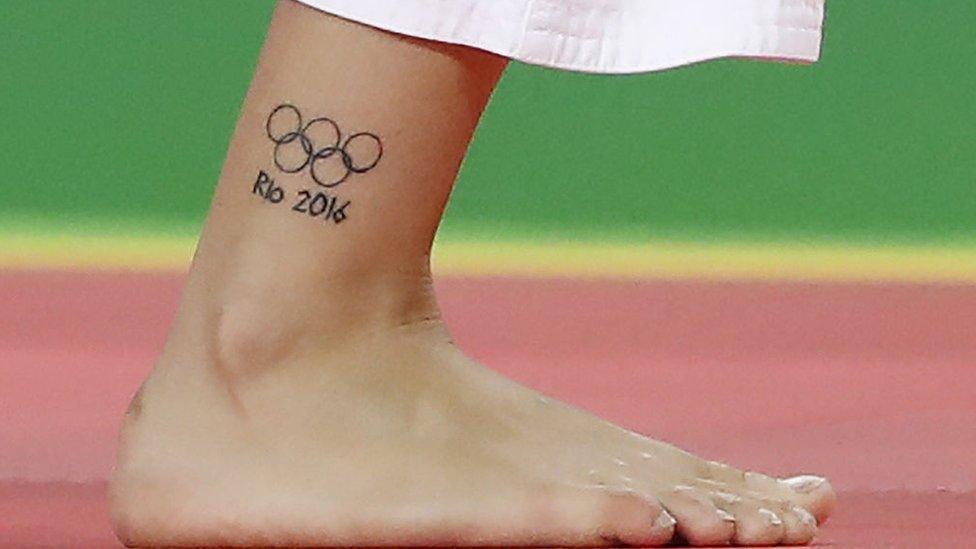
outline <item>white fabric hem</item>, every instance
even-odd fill
[[[474,47],[517,60],[558,69],[597,73],[633,73],[657,71],[717,58],[742,57],[807,62],[817,61],[820,55],[825,0],[297,0],[322,11],[382,29],[416,37]]]

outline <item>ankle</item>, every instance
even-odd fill
[[[315,348],[324,346],[333,350],[349,347],[362,337],[418,325],[428,325],[440,328],[440,313],[435,301],[429,273],[425,270],[376,273],[357,272],[332,273],[317,285],[304,288],[256,288],[252,286],[230,286],[218,296],[213,304],[216,331],[215,360],[225,369],[232,371],[249,371],[279,364]],[[287,279],[288,275],[280,274],[277,279]]]

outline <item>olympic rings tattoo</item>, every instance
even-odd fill
[[[267,119],[265,128],[268,137],[274,144],[273,160],[278,169],[286,173],[298,173],[308,167],[312,178],[318,185],[329,188],[339,186],[353,174],[363,174],[374,168],[379,162],[383,154],[383,145],[378,136],[369,132],[354,133],[343,140],[341,130],[335,121],[326,117],[317,117],[304,124],[302,115],[298,108],[288,103],[282,103],[272,110]],[[339,176],[330,178],[316,166],[337,155],[345,171]],[[362,158],[354,159],[348,148],[352,143],[364,143],[368,146],[369,142],[373,143],[376,155],[366,159]],[[282,158],[282,148],[297,142],[303,151],[298,160],[286,160]],[[315,128],[317,133],[320,126],[329,132],[325,146],[318,148],[309,136],[309,130]],[[279,127],[289,118],[293,118],[294,122],[285,127],[294,129],[283,132],[275,132],[271,126]]]

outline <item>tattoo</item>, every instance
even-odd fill
[[[291,104],[283,103],[271,111],[266,122],[266,134],[274,144],[273,161],[280,171],[287,173],[298,173],[308,167],[310,176],[318,185],[330,188],[339,186],[353,174],[363,174],[374,168],[379,162],[383,153],[382,143],[378,136],[369,132],[357,132],[344,139],[338,124],[332,119],[325,117],[317,117],[304,124],[300,110]]]
[[[292,204],[291,210],[312,218],[320,218],[327,222],[331,220],[336,225],[347,219],[346,209],[351,204],[347,200],[339,206],[339,198],[320,191],[312,191],[303,188],[297,195],[297,201]],[[280,204],[286,199],[286,191],[280,186],[264,171],[260,170],[252,189],[252,194],[261,198],[266,202],[272,204]]]
[[[338,124],[330,118],[321,116],[305,122],[300,110],[292,104],[282,103],[273,109],[268,116],[265,126],[267,136],[274,144],[272,159],[276,167],[282,172],[290,174],[302,173],[307,166],[309,176],[318,186],[330,189],[338,187],[355,174],[364,174],[376,167],[383,155],[383,146],[379,136],[369,132],[354,133],[344,138]],[[290,210],[312,218],[318,218],[338,224],[345,220],[350,202],[326,192],[303,189],[298,192]],[[279,185],[264,170],[260,170],[252,188],[252,194],[273,205],[282,203],[287,198],[287,191]]]

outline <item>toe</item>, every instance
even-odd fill
[[[730,542],[735,536],[736,525],[734,516],[718,508],[706,493],[688,486],[679,486],[667,492],[661,499],[668,512],[677,520],[676,531],[678,535],[690,544],[695,546],[716,545],[724,545]]]
[[[818,524],[823,524],[831,514],[837,502],[837,496],[829,482],[823,477],[804,475],[781,480],[780,484],[787,488],[787,498],[795,504],[807,510],[816,520]]]
[[[713,479],[732,487],[734,492],[739,493],[746,492],[760,495],[765,498],[788,501],[809,511],[816,519],[819,524],[823,524],[832,512],[837,500],[834,490],[824,477],[805,475],[784,479],[780,479],[752,471],[741,472],[731,467],[715,462],[708,462],[705,479]]]
[[[631,491],[625,491],[611,495],[604,511],[604,522],[607,526],[601,533],[601,538],[615,545],[621,544],[631,546],[649,547],[666,545],[673,539],[676,521],[657,501]]]
[[[675,521],[655,498],[630,490],[612,490],[601,487],[590,487],[584,488],[563,486],[532,495],[532,508],[536,511],[529,523],[545,526],[532,534],[530,546],[630,546],[653,547],[667,545],[674,537]],[[525,546],[520,540],[513,540],[512,545]]]
[[[785,545],[805,545],[810,543],[813,539],[817,532],[817,524],[813,515],[803,508],[794,506],[789,506],[779,512],[784,524],[784,533],[779,543]]]
[[[712,494],[715,505],[735,517],[735,533],[732,540],[735,545],[751,546],[758,545],[773,545],[779,543],[785,534],[786,528],[784,521],[775,510],[775,506],[761,500],[746,498],[727,493],[717,492]]]

